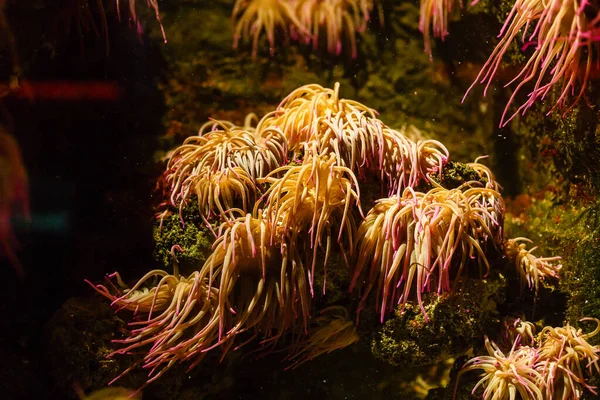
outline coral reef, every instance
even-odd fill
[[[277,350],[279,343],[287,343],[289,367],[296,367],[317,356],[350,345],[359,339],[351,312],[364,309],[374,288],[380,324],[396,306],[396,318],[403,318],[405,308],[415,300],[421,316],[422,335],[447,330],[457,335],[457,341],[412,359],[416,366],[440,361],[441,355],[464,351],[465,342],[454,326],[447,324],[448,309],[465,307],[461,312],[476,332],[475,323],[492,318],[496,306],[499,286],[487,284],[480,279],[491,274],[490,256],[502,250],[504,203],[491,170],[480,163],[454,164],[444,174],[450,154],[442,143],[423,137],[416,128],[405,126],[397,131],[384,124],[373,110],[355,101],[340,97],[338,83],[331,90],[314,84],[301,87],[289,94],[276,109],[257,121],[249,114],[243,126],[217,121],[203,125],[200,132],[170,153],[160,193],[170,200],[160,205],[158,236],[163,227],[173,231],[177,213],[183,230],[189,217],[195,233],[201,223],[215,238],[207,258],[188,275],[180,275],[176,251],[186,253],[176,240],[172,245],[173,274],[162,270],[152,270],[129,288],[117,272],[108,276],[109,286],[89,284],[110,300],[115,308],[135,313],[129,337],[115,341],[123,345],[111,355],[145,351],[145,356],[123,371],[115,380],[141,366],[150,371],[146,385],[158,379],[174,365],[185,361],[191,369],[213,351],[220,351],[223,357],[231,350],[258,341],[261,353]],[[352,279],[345,284],[361,293],[358,309],[348,309],[340,304],[327,304],[328,277],[341,275],[330,267],[352,270]],[[375,183],[365,203],[373,207],[365,217],[361,205],[361,192]],[[203,244],[193,238],[186,244],[202,254]],[[459,176],[474,176],[476,180],[456,182]],[[449,190],[438,183],[457,183]],[[350,293],[342,302],[351,305],[353,301]],[[427,307],[435,317],[430,325]],[[322,290],[314,290],[317,277]]]
[[[459,104],[464,82],[473,80],[479,56],[487,51],[496,18],[503,19],[515,2],[485,4],[488,20],[467,8],[460,21],[448,17],[438,1],[433,17],[433,36],[446,40],[433,62],[423,53],[418,31],[418,4],[381,1],[387,23],[373,32],[363,32],[379,3],[296,1],[299,25],[287,17],[272,25],[257,13],[245,20],[242,6],[235,19],[246,41],[255,41],[249,54],[230,50],[235,30],[223,29],[233,1],[160,3],[172,46],[159,46],[166,67],[159,85],[166,97],[164,148],[196,135],[175,151],[162,175],[168,194],[160,193],[159,224],[154,233],[159,267],[136,284],[113,277],[112,284],[100,289],[132,324],[117,337],[128,342],[115,345],[118,353],[135,352],[143,354],[110,358],[121,364],[111,377],[130,371],[119,383],[138,388],[154,366],[151,379],[161,377],[159,386],[167,387],[175,374],[178,387],[200,368],[185,374],[185,368],[200,361],[207,371],[223,357],[224,365],[241,356],[235,349],[244,345],[244,354],[271,354],[260,371],[270,371],[276,395],[344,396],[353,383],[328,384],[338,374],[361,383],[371,352],[389,363],[406,366],[423,365],[458,356],[485,335],[492,337],[503,315],[535,317],[537,326],[577,321],[584,316],[598,316],[597,176],[595,113],[577,100],[597,98],[592,84],[598,49],[584,34],[577,33],[581,45],[566,52],[570,20],[594,22],[592,3],[580,2],[583,13],[565,12],[549,1],[545,24],[531,22],[523,49],[511,38],[495,77],[515,76],[506,59],[530,66],[520,77],[531,80],[513,94],[501,89],[485,99],[470,98],[462,109]],[[527,193],[506,203],[521,210],[508,216],[509,237],[531,237],[540,249],[528,249],[523,241],[506,241],[502,233],[500,185],[481,163],[462,164],[454,160],[472,160],[477,154],[490,154],[489,164],[510,194]],[[186,387],[187,395],[198,397],[234,385],[231,370],[214,368],[199,387]],[[391,238],[376,235],[376,220],[378,207],[401,203],[406,209],[396,224],[389,224]],[[526,104],[527,116],[498,131],[491,126],[502,122],[497,104]],[[313,383],[297,390],[282,384],[292,380],[271,368],[283,358]],[[400,395],[398,380],[369,377],[364,383],[380,396]],[[523,320],[510,323],[509,342],[534,347],[522,337],[532,329]],[[379,243],[358,272],[354,264],[368,235]],[[148,49],[163,39],[158,24],[143,24],[150,36],[143,39]],[[556,30],[567,41],[551,40],[535,46],[544,29]],[[523,356],[496,339],[501,359]],[[223,120],[241,121],[250,111],[267,117],[237,126]],[[340,80],[346,93],[370,107],[340,97],[332,82]],[[265,147],[257,135],[268,127],[276,147]],[[433,396],[444,391],[427,381],[419,394]],[[322,376],[301,371],[335,369],[329,366],[355,365]],[[567,110],[578,101],[567,118],[541,114],[559,108]],[[139,266],[122,262],[123,278],[138,273]],[[286,38],[307,44],[273,49]],[[345,352],[324,353],[355,341],[360,342]],[[528,57],[546,51],[536,70]],[[305,362],[315,356],[326,357],[326,366]],[[83,379],[86,390],[108,383]],[[408,380],[416,378],[400,368],[390,371]],[[263,51],[259,45],[265,31],[271,51]],[[413,123],[433,136],[422,136],[405,123]],[[567,396],[586,388],[556,389]],[[294,91],[308,81],[334,88],[310,86]],[[560,271],[557,259],[538,254],[562,254]],[[448,245],[456,236],[468,245]],[[286,100],[274,111],[272,105],[286,96]],[[472,216],[468,231],[459,229]],[[536,96],[525,97],[528,84]],[[323,15],[335,16],[327,26]],[[357,290],[347,293],[353,279]],[[211,116],[214,120],[194,133]]]

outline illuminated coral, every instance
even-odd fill
[[[522,32],[524,47],[530,47],[534,49],[526,64],[518,75],[505,86],[516,85],[501,117],[500,126],[504,126],[520,113],[525,113],[538,99],[543,101],[553,88],[557,90],[557,97],[549,113],[557,109],[564,109],[566,113],[578,102],[583,95],[593,67],[594,58],[597,54],[599,41],[597,32],[600,27],[600,18],[596,17],[592,19],[587,15],[588,10],[593,15],[598,12],[588,0],[517,0],[500,31],[500,41],[465,95],[478,83],[485,83],[484,97],[505,54],[519,33]],[[530,84],[534,86],[527,96],[527,100],[513,113],[509,115],[509,109],[525,86]]]

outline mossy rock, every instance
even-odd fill
[[[480,340],[486,332],[495,332],[499,325],[498,304],[504,303],[504,290],[506,283],[501,275],[496,274],[488,279],[467,279],[460,285],[455,293],[442,296],[431,294],[426,295],[424,301],[429,321],[426,320],[417,304],[408,303],[403,313],[398,307],[394,314],[378,329],[371,336],[371,348],[375,356],[393,365],[408,366],[417,366],[434,364],[444,359],[462,354],[476,341]]]

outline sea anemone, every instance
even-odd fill
[[[372,109],[356,101],[340,98],[339,93],[339,84],[335,83],[333,91],[314,84],[303,86],[295,90],[282,101],[277,110],[265,116],[258,126],[270,126],[280,128],[287,139],[291,151],[306,156],[307,151],[313,154],[329,154],[335,157],[338,165],[350,168],[358,177],[363,178],[370,174],[379,177],[390,195],[401,191],[406,187],[415,187],[422,179],[429,180],[430,174],[441,173],[449,158],[448,150],[440,142],[433,140],[412,141],[408,136],[418,130],[411,126],[404,126],[398,131],[384,125],[377,117],[377,113]]]
[[[176,273],[172,275],[163,270],[152,270],[130,289],[123,283],[118,273],[111,274],[109,278],[116,278],[119,288],[111,284],[113,291],[102,285],[94,285],[87,281],[98,292],[112,301],[112,305],[120,309],[126,309],[148,315],[128,324],[133,328],[127,339],[113,341],[125,346],[115,351],[109,356],[134,353],[149,346],[143,358],[133,364],[114,379],[111,384],[135,368],[140,365],[150,370],[147,384],[157,379],[176,363],[193,360],[191,368],[204,358],[209,348],[216,343],[221,344],[224,354],[232,344],[231,337],[224,338],[219,337],[219,326],[218,289],[209,287],[198,271],[185,278]],[[160,279],[158,283],[150,287],[144,285],[153,278]]]
[[[587,340],[600,333],[600,320],[593,318],[584,318],[580,321],[593,321],[597,324],[596,329],[589,333],[583,333],[582,329],[578,329],[569,325],[562,327],[545,327],[539,335],[539,351],[540,361],[536,368],[545,378],[544,392],[545,398],[564,399],[580,399],[584,388],[597,395],[596,388],[588,384],[583,370],[587,369],[590,375],[595,370],[600,373],[599,361],[600,347],[591,345]]]
[[[540,388],[543,384],[543,376],[534,368],[538,355],[536,350],[527,346],[517,347],[517,341],[511,350],[505,355],[494,342],[490,342],[486,335],[484,344],[490,356],[480,356],[467,361],[458,375],[454,393],[455,398],[460,377],[465,373],[472,370],[484,370],[479,381],[472,390],[473,395],[480,386],[485,388],[482,399],[488,400],[506,399],[517,400],[517,392],[521,399],[542,400],[546,399]]]
[[[171,204],[181,209],[191,193],[196,192],[203,218],[208,219],[217,211],[223,217],[227,208],[234,208],[236,200],[242,200],[242,207],[245,211],[254,191],[256,178],[264,176],[287,161],[287,143],[282,133],[276,127],[263,127],[256,129],[248,126],[252,118],[247,118],[245,127],[239,127],[227,121],[212,121],[204,125],[197,136],[188,137],[182,145],[172,152],[166,170],[166,180],[170,187]]]
[[[350,207],[352,203],[359,207],[360,192],[357,179],[350,169],[337,165],[335,157],[324,155],[312,155],[300,166],[284,166],[274,171],[261,182],[272,184],[263,196],[264,214],[278,227],[278,231],[272,230],[273,235],[279,233],[283,234],[282,242],[288,245],[290,251],[303,254],[302,239],[303,235],[307,235],[309,239],[307,246],[311,267],[309,278],[311,294],[314,294],[313,285],[318,248],[326,247],[324,265],[326,266],[331,247],[332,231],[338,228],[337,241],[342,248],[342,253],[349,251],[352,256],[353,237],[356,225]],[[255,212],[263,204],[260,200],[255,206]],[[285,174],[280,178],[275,178],[281,173]],[[346,239],[342,240],[343,235]]]
[[[278,241],[271,242],[272,224],[261,217],[255,218],[248,214],[234,220],[224,222],[221,226],[211,254],[201,269],[185,278],[179,275],[176,267],[173,275],[161,270],[152,270],[130,289],[123,283],[118,273],[111,274],[108,279],[116,279],[118,287],[111,283],[112,288],[87,282],[98,292],[109,299],[118,310],[126,309],[147,316],[129,324],[134,328],[127,339],[114,341],[126,346],[111,354],[125,354],[147,348],[145,356],[118,376],[116,380],[139,365],[150,370],[148,383],[157,379],[177,362],[191,361],[190,369],[199,364],[209,351],[220,348],[224,356],[233,345],[238,335],[244,332],[250,332],[249,339],[235,347],[236,349],[260,335],[263,339],[263,344],[274,344],[282,335],[293,327],[303,326],[307,331],[310,308],[310,299],[306,282],[306,273],[301,262],[284,251]],[[159,279],[158,284],[147,286],[151,281]],[[303,322],[297,323],[299,316]]]
[[[208,219],[217,213],[223,219],[232,218],[232,211],[235,207],[237,202],[241,201],[241,210],[248,211],[254,199],[254,194],[256,190],[254,182],[244,169],[238,167],[234,167],[219,171],[206,171],[188,178],[190,187],[192,187],[197,197],[200,215],[207,224],[210,225]]]
[[[289,149],[295,151],[301,151],[306,143],[319,142],[329,126],[326,122],[336,116],[343,119],[343,123],[352,120],[351,124],[368,129],[381,130],[382,123],[376,120],[377,115],[376,111],[356,101],[345,99],[339,97],[339,83],[335,82],[334,89],[325,88],[316,84],[305,85],[296,89],[283,99],[276,111],[267,114],[261,121],[260,125],[279,127],[287,139]],[[374,124],[373,126],[363,126],[368,122]],[[363,121],[363,117],[370,118]],[[371,136],[377,136],[371,132]]]
[[[419,30],[424,34],[424,40],[425,52],[432,58],[431,41],[431,34],[433,30],[433,37],[440,38],[443,42],[448,34],[448,16],[452,11],[458,0],[421,0],[420,5],[420,11]],[[459,6],[461,3],[459,0],[458,2]]]
[[[160,27],[164,42],[167,43],[166,35],[161,19],[158,2],[158,0],[146,0],[147,6],[153,9],[155,13],[156,20],[158,21]],[[137,25],[138,31],[140,31],[140,23],[137,16],[136,7],[136,0],[125,0],[128,4],[129,17],[132,22]],[[121,20],[121,0],[116,0],[116,4],[117,12],[119,20]],[[99,2],[101,0],[96,0]]]
[[[273,230],[279,231],[279,227],[261,213],[257,213],[256,218],[248,214],[235,220],[224,222],[220,227],[218,237],[213,246],[213,252],[206,261],[199,273],[208,280],[209,288],[217,283],[219,293],[218,304],[220,316],[219,338],[234,335],[251,329],[272,341],[277,339],[289,328],[296,325],[298,316],[302,318],[303,326],[307,327],[310,310],[310,304],[306,281],[306,274],[302,262],[280,242],[280,234],[274,234]]]
[[[296,13],[300,22],[310,30],[309,34],[299,35],[306,44],[312,41],[314,49],[318,49],[320,36],[323,32],[327,39],[327,52],[336,55],[341,55],[344,36],[350,44],[352,58],[356,58],[357,53],[355,32],[363,32],[369,19],[369,15],[373,8],[374,2],[367,0],[298,0],[296,7]]]
[[[13,136],[0,125],[0,257],[6,258],[10,263],[19,276],[24,276],[24,271],[20,261],[16,254],[17,240],[12,229],[12,217],[18,215],[28,220],[30,219],[28,184],[28,177],[23,162],[19,145]]]
[[[252,37],[252,57],[256,59],[258,48],[258,40],[263,30],[265,31],[269,45],[270,56],[273,56],[275,51],[275,38],[278,31],[287,36],[289,31],[289,27],[292,26],[299,32],[304,35],[310,35],[307,29],[298,18],[295,13],[293,1],[287,0],[237,0],[232,13],[232,20],[234,27],[234,39],[233,48],[237,49],[240,38],[248,38]]]
[[[478,83],[485,83],[484,97],[501,63],[503,57],[519,33],[523,31],[524,48],[533,47],[533,52],[519,74],[505,86],[518,82],[502,114],[500,126],[504,126],[520,113],[525,113],[537,99],[544,99],[554,87],[558,87],[557,98],[549,113],[558,108],[563,109],[567,112],[577,103],[584,93],[598,48],[598,33],[600,18],[590,19],[587,13],[595,14],[598,10],[591,10],[592,6],[588,0],[517,0],[507,18],[500,32],[500,41],[465,95]],[[526,100],[510,117],[508,111],[523,87],[531,81],[534,85]]]
[[[381,321],[395,302],[404,307],[409,298],[413,284],[415,282],[417,299],[422,312],[427,317],[421,295],[435,285],[438,295],[451,290],[450,278],[460,276],[469,259],[476,259],[481,273],[484,266],[488,272],[489,266],[483,247],[490,241],[496,246],[501,242],[501,229],[502,221],[493,215],[487,199],[494,198],[496,202],[503,204],[499,192],[479,187],[471,187],[467,184],[457,189],[449,190],[439,187],[433,189],[426,193],[417,192],[410,188],[405,189],[402,196],[394,196],[378,200],[358,229],[357,238],[358,257],[351,286],[357,285],[361,276],[365,283],[361,304],[365,302],[370,291],[377,285],[377,300]],[[370,264],[369,276],[363,276],[365,267]]]
[[[107,11],[105,11],[105,5],[106,1],[100,0],[70,0],[69,5],[60,10],[59,22],[64,23],[67,33],[70,33],[73,25],[77,35],[82,41],[83,37],[91,33],[100,36],[104,36],[106,47],[106,53],[109,54],[109,32],[107,18]],[[140,35],[143,30],[136,11],[136,0],[115,0],[117,15],[119,22],[122,18],[122,10],[121,3],[127,3],[128,20],[134,25]],[[158,4],[158,0],[146,0],[148,7],[153,9],[165,43],[167,42],[165,30],[161,18]],[[83,52],[83,40],[81,43],[81,49]]]
[[[537,248],[537,246],[527,250],[527,244],[522,242],[532,243],[532,240],[522,237],[507,240],[505,244],[505,251],[508,258],[513,261],[518,273],[521,284],[521,291],[527,282],[529,289],[534,289],[537,295],[539,287],[539,282],[545,280],[549,277],[559,279],[559,272],[562,266],[554,263],[562,258],[558,256],[552,257],[537,257],[532,254]]]
[[[348,310],[342,306],[330,306],[320,311],[318,315],[311,320],[311,326],[309,330],[308,336],[294,344],[290,350],[287,360],[295,360],[285,369],[292,369],[320,355],[344,348],[357,342],[359,337],[356,331],[356,324],[351,319]]]
[[[502,331],[503,331],[501,343],[504,346],[509,347],[516,343],[516,346],[526,345],[533,346],[535,342],[535,335],[536,329],[534,324],[521,318],[508,317],[503,319],[502,324]]]
[[[473,390],[473,394],[481,384],[485,387],[483,399],[514,399],[517,391],[523,399],[560,399],[565,400],[582,398],[585,389],[597,396],[596,387],[589,385],[585,372],[586,366],[589,376],[595,371],[599,373],[600,347],[591,345],[587,340],[600,333],[600,320],[593,318],[584,318],[580,321],[593,321],[597,324],[596,329],[589,333],[584,334],[581,329],[576,329],[568,324],[562,327],[554,327],[546,326],[536,338],[524,340],[533,346],[521,346],[521,335],[517,335],[507,356],[495,345],[485,338],[486,347],[490,356],[476,357],[468,361],[458,375],[458,380],[467,370],[484,369],[482,377]],[[522,333],[529,335],[533,333],[532,324],[516,319],[516,323],[521,325]],[[457,379],[455,394],[459,384]]]
[[[485,181],[485,187],[499,192],[502,188],[498,183],[494,175],[490,169],[485,165],[478,162],[482,159],[487,158],[487,156],[479,156],[474,162],[465,164],[472,169]]]

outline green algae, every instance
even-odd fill
[[[463,163],[450,161],[442,170],[441,179],[436,173],[431,178],[447,189],[454,189],[459,187],[466,182],[479,182],[484,186],[487,182],[487,180],[479,175],[474,169]]]
[[[485,334],[496,331],[499,327],[498,306],[504,302],[504,289],[506,282],[501,275],[496,274],[492,279],[466,279],[453,294],[442,296],[431,294],[427,295],[425,309],[429,319],[427,323],[417,304],[407,304],[403,314],[399,309],[379,328],[375,330],[370,339],[372,352],[375,356],[393,365],[414,366],[434,364],[448,358],[457,356],[462,354]]]
[[[521,178],[530,195],[522,197],[528,200],[522,210],[509,214],[507,220],[507,230],[513,236],[527,236],[541,247],[536,253],[549,256],[558,254],[563,257],[559,288],[567,299],[565,318],[567,322],[577,325],[579,319],[586,316],[595,317],[600,316],[598,280],[600,276],[600,247],[597,239],[600,235],[600,225],[598,221],[598,202],[596,198],[600,192],[600,157],[596,150],[600,143],[597,114],[583,102],[563,116],[556,112],[546,116],[549,105],[536,104],[518,124],[513,124],[513,129],[518,126],[517,137],[520,144]],[[556,90],[551,93],[548,104],[552,104],[557,95]]]
[[[45,327],[46,335],[45,352],[46,360],[52,367],[50,373],[57,387],[65,394],[70,393],[69,398],[77,399],[76,393],[71,386],[76,381],[85,392],[105,387],[116,376],[127,367],[130,361],[129,357],[115,359],[106,357],[114,351],[111,340],[115,339],[116,333],[125,328],[126,324],[115,314],[108,304],[98,296],[93,298],[73,298],[68,300],[52,317]]]
[[[213,235],[204,224],[199,217],[199,213],[197,201],[191,201],[182,211],[181,215],[174,209],[169,216],[163,217],[162,224],[159,220],[156,224],[153,235],[155,243],[154,258],[169,271],[172,267],[174,261],[173,259],[172,248],[177,245],[181,247],[182,251],[175,250],[175,255],[181,268],[185,270],[196,270],[200,269],[212,251]]]

